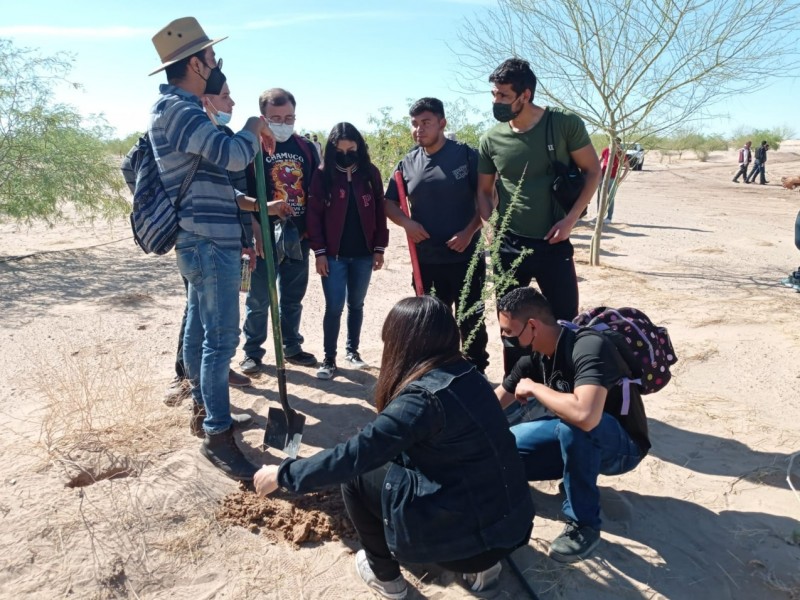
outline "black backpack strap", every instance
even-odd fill
[[[546,149],[551,167],[554,171],[553,165],[557,160],[553,130],[553,124],[552,113],[549,108],[545,108],[545,113]]]
[[[176,212],[179,208],[181,202],[197,172],[202,156],[198,153],[193,161],[181,186],[175,205]]]

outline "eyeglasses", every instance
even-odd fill
[[[206,63],[204,59],[201,59],[204,65],[210,69],[218,68],[221,70],[223,62],[223,58],[220,58],[215,60],[215,66],[210,65]]]
[[[288,115],[284,117],[278,116],[272,116],[267,119],[270,123],[277,124],[294,124],[296,120],[296,115]]]

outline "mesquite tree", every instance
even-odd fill
[[[69,206],[82,216],[92,217],[99,213],[109,217],[120,215],[130,208],[121,194],[124,183],[119,172],[119,159],[110,155],[103,138],[109,132],[100,118],[95,119],[101,123],[91,127],[83,127],[81,115],[73,108],[55,101],[53,97],[56,85],[64,83],[71,68],[69,57],[62,55],[43,57],[31,50],[15,48],[9,40],[0,40],[0,220],[28,221],[43,220],[49,222],[69,216],[62,208]]]
[[[747,93],[763,86],[765,78],[795,73],[789,67],[797,65],[797,32],[800,15],[799,3],[787,0],[606,0],[596,2],[581,0],[498,0],[498,5],[465,21],[459,35],[465,49],[458,52],[466,87],[486,89],[486,76],[501,62],[512,55],[528,59],[539,80],[536,97],[576,112],[590,128],[607,134],[613,155],[616,136],[629,143],[649,135],[667,132],[709,114],[709,108],[724,97]],[[591,246],[591,264],[598,265],[603,219],[598,217]],[[600,216],[607,210],[608,168],[603,182]]]

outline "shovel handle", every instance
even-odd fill
[[[424,296],[424,286],[422,280],[417,253],[417,248],[411,237],[407,235],[407,239],[416,296]],[[407,218],[411,218],[410,210],[405,189],[402,172],[397,170],[394,175],[401,210]]]
[[[271,225],[267,208],[263,153],[260,146],[254,160],[256,184],[256,193],[258,202],[262,236],[267,271],[268,291],[270,306],[270,315],[276,359],[276,365],[279,371],[285,368],[277,291],[277,279],[275,255],[272,239]],[[285,399],[285,382],[284,391],[281,395],[282,403]]]
[[[283,410],[287,415],[287,419],[290,421],[295,412],[289,405],[288,400],[286,382],[286,368],[277,368],[277,376],[279,396],[279,401]]]

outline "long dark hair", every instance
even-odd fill
[[[450,309],[440,300],[431,296],[402,298],[390,311],[384,323],[382,331],[383,350],[380,373],[377,383],[375,395],[376,407],[380,413],[407,385],[433,369],[455,361],[461,357],[459,330]]]
[[[347,122],[340,122],[335,125],[330,132],[324,149],[322,170],[324,175],[325,191],[330,195],[336,171],[336,162],[337,142],[344,140],[356,142],[358,159],[356,166],[366,179],[371,182],[371,162],[365,141],[361,133],[351,124]]]

